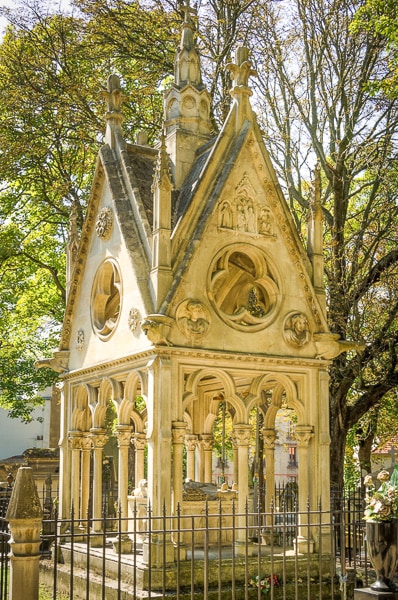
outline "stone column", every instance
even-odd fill
[[[245,511],[248,498],[248,452],[250,437],[250,425],[240,424],[234,426],[233,430],[237,446],[238,458],[238,514],[237,519],[238,529],[236,537],[236,552],[238,556],[245,554],[245,541],[246,537],[245,532],[246,521],[245,516]]]
[[[172,425],[173,447],[173,478],[174,512],[178,504],[182,502],[183,484],[183,458],[184,438],[187,425],[184,421],[173,421]]]
[[[198,442],[198,435],[185,435],[185,442],[187,450],[187,478],[195,481],[196,474],[195,473],[195,453]]]
[[[92,529],[94,534],[98,534],[102,533],[102,478],[103,449],[108,439],[105,429],[99,428],[91,428],[90,433],[93,445],[93,507],[92,511],[93,523]],[[93,547],[102,546],[102,535],[93,535],[90,539],[90,543]]]
[[[312,426],[302,425],[297,425],[295,429],[295,434],[298,444],[298,462],[299,466],[298,479],[299,505],[300,519],[299,535],[295,541],[296,546],[301,553],[313,552],[313,541],[308,539],[308,529],[306,526],[308,520],[306,514],[310,491],[309,472],[310,472],[309,455],[308,449],[310,440],[314,435]]]
[[[74,518],[78,520],[80,512],[80,493],[81,489],[80,472],[80,456],[81,450],[82,432],[78,431],[69,431],[68,437],[71,448],[72,459],[71,478],[72,500],[72,504],[74,512]]]
[[[233,455],[233,464],[234,478],[234,482],[238,482],[239,477],[238,458],[238,446],[237,448],[236,438],[234,434],[232,434]]]
[[[39,588],[40,532],[42,525],[42,510],[33,477],[33,473],[31,467],[20,467],[17,474],[6,515],[8,521],[11,534],[10,544],[11,548],[10,559],[10,600],[39,600]]]
[[[91,437],[86,433],[81,438],[81,496],[80,519],[85,522],[87,518],[90,486],[90,462],[92,443]]]
[[[204,470],[203,472],[204,482],[208,483],[212,483],[212,454],[214,439],[212,434],[204,434],[200,436],[200,442],[202,447],[203,453]]]
[[[144,461],[144,452],[147,441],[144,433],[135,433],[133,436],[133,441],[135,448],[135,485],[136,489],[139,485],[139,482],[145,478]]]
[[[132,427],[128,425],[118,425],[116,428],[116,433],[118,444],[118,499],[121,515],[121,520],[120,525],[122,534],[121,539],[117,539],[115,543],[120,544],[120,552],[127,553],[131,551],[131,540],[127,537],[128,525],[128,452],[131,440]],[[119,550],[118,546],[115,550]]]
[[[275,429],[271,428],[263,428],[261,433],[264,441],[264,450],[266,465],[266,487],[265,508],[266,512],[270,511],[272,502],[274,498],[275,484],[275,442],[277,435]]]

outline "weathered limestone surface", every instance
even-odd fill
[[[40,532],[42,524],[42,510],[33,477],[32,469],[28,467],[22,467],[18,470],[6,516],[11,533],[10,576],[10,599],[15,600],[37,600],[39,592],[39,562]]]
[[[331,358],[356,345],[336,338],[328,328],[323,280],[323,240],[319,182],[315,181],[309,225],[309,248],[304,248],[280,188],[250,102],[250,78],[255,75],[247,48],[239,48],[230,66],[232,107],[218,136],[212,136],[209,96],[202,82],[192,9],[187,5],[175,62],[174,82],[164,95],[164,127],[155,148],[149,148],[142,134],[136,144],[127,143],[123,136],[122,91],[118,77],[111,75],[104,96],[107,104],[105,142],[100,152],[78,251],[74,240],[68,256],[68,298],[57,364],[61,377],[61,516],[68,517],[71,506],[84,517],[88,502],[89,454],[93,454],[93,515],[101,516],[102,466],[113,434],[105,421],[111,405],[116,413],[118,503],[123,514],[131,517],[132,501],[128,500],[129,482],[147,478],[147,500],[134,501],[141,512],[150,504],[153,516],[175,512],[183,497],[184,476],[203,483],[212,479],[213,426],[222,404],[231,423],[234,452],[233,465],[240,525],[250,490],[248,465],[254,437],[252,422],[253,410],[261,413],[267,484],[266,509],[272,504],[277,412],[284,407],[296,412],[295,442],[298,453],[299,511],[306,513],[308,497],[314,510],[320,501],[325,512],[329,506],[329,448],[328,369]],[[306,516],[301,518],[299,544],[303,552],[317,550],[318,540],[306,540]],[[236,555],[244,550],[243,529],[236,537]],[[129,473],[128,457],[133,446],[136,461]],[[187,453],[187,472],[183,474],[184,448]],[[156,565],[163,556],[153,548]]]

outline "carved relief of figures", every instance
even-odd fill
[[[259,233],[265,235],[271,235],[273,234],[272,227],[272,221],[271,212],[267,207],[266,209],[265,207],[261,209],[259,220]]]
[[[220,228],[227,229],[232,229],[239,232],[249,233],[257,235],[268,236],[274,236],[273,216],[269,207],[261,204],[256,198],[256,194],[246,174],[245,174],[238,186],[235,188],[234,197],[232,201],[224,199],[221,200],[218,206],[218,224]]]
[[[221,205],[219,209],[220,215],[220,227],[229,229],[233,227],[232,210],[230,205],[228,201],[224,201]]]
[[[180,304],[177,310],[176,317],[177,325],[181,332],[189,339],[193,341],[197,341],[204,337],[209,329],[210,321],[210,317],[209,312],[205,305],[198,301],[194,300],[186,300]]]
[[[311,340],[311,333],[308,320],[305,314],[298,312],[289,314],[285,322],[283,333],[286,341],[296,346],[303,346]]]

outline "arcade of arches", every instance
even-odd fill
[[[175,511],[177,504],[183,502],[183,485],[185,477],[200,482],[210,482],[212,478],[213,427],[219,412],[220,402],[224,402],[232,427],[234,477],[238,487],[237,502],[238,513],[243,513],[249,493],[249,446],[253,437],[250,413],[256,408],[261,414],[266,484],[265,506],[269,510],[274,490],[274,451],[277,432],[274,419],[282,406],[294,410],[297,420],[295,431],[298,449],[298,471],[299,510],[305,510],[309,497],[325,506],[329,505],[328,486],[322,486],[322,469],[328,469],[329,436],[327,415],[321,412],[316,398],[327,390],[328,376],[324,364],[314,360],[262,359],[258,357],[236,357],[195,351],[195,360],[189,360],[182,350],[158,348],[156,353],[147,352],[135,366],[115,364],[103,376],[93,368],[82,376],[64,375],[64,391],[70,399],[70,420],[61,444],[64,464],[62,494],[62,506],[66,516],[72,504],[81,518],[85,519],[91,502],[92,518],[100,520],[102,514],[104,449],[109,440],[110,430],[106,423],[111,402],[115,419],[112,425],[112,434],[117,440],[117,494],[122,516],[128,515],[129,480],[135,486],[145,477],[148,482],[148,495],[154,514],[160,514],[164,503],[169,511]],[[133,474],[131,467],[131,453],[134,457]]]

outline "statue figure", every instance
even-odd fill
[[[147,480],[145,479],[141,479],[138,483],[138,487],[134,489],[134,490],[133,494],[135,498],[147,498],[148,494],[147,489]]]

